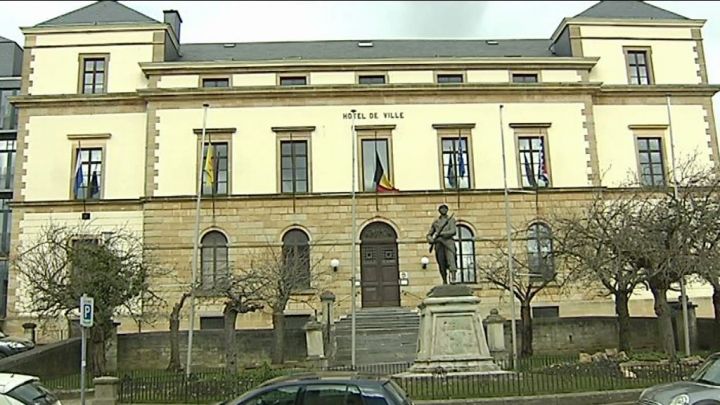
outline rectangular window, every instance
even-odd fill
[[[522,136],[518,138],[518,145],[520,173],[522,180],[522,186],[526,188],[548,187],[550,184],[550,179],[547,167],[547,151],[545,145],[545,138],[542,136]]]
[[[228,195],[229,168],[228,159],[228,142],[217,142],[209,143],[204,144],[203,153],[203,184],[202,195]],[[212,144],[212,149],[210,155],[210,162],[208,165],[208,146]]]
[[[657,137],[650,137],[646,138],[637,138],[637,142],[641,184],[647,186],[665,186],[665,175],[663,159],[662,142],[661,138]]]
[[[390,180],[391,176],[389,161],[388,139],[362,139],[361,147],[363,170],[363,191],[377,191],[377,184],[384,174]]]
[[[280,85],[283,86],[294,86],[307,85],[307,77],[303,76],[286,76],[280,78]]]
[[[103,152],[102,148],[79,148],[76,154],[76,162],[73,174],[73,185],[74,197],[79,200],[88,199],[100,199],[102,194],[102,164]]]
[[[9,102],[9,98],[19,94],[19,90],[15,89],[2,89],[0,92],[0,130],[12,130],[17,129],[17,109]]]
[[[224,329],[224,316],[204,316],[200,318],[200,329],[205,330]]]
[[[16,141],[13,139],[0,139],[0,191],[9,191],[13,189],[14,169],[16,150]]]
[[[11,210],[8,203],[12,200],[9,194],[6,198],[0,199],[0,256],[7,256],[10,250],[11,228]]]
[[[225,78],[210,78],[206,79],[202,79],[202,87],[208,88],[217,87],[229,87],[229,79]]]
[[[362,75],[358,77],[359,84],[365,84],[369,85],[384,84],[386,83],[386,79],[384,75]]]
[[[464,78],[462,74],[438,74],[437,77],[437,83],[441,84],[454,83],[462,83],[464,82]]]
[[[469,162],[468,141],[466,137],[452,138],[442,138],[442,152],[444,188],[449,189],[466,189],[470,188],[470,166]]]
[[[512,82],[515,83],[537,83],[538,81],[538,75],[536,74],[524,73],[513,73],[512,76]]]
[[[106,93],[106,73],[107,63],[105,58],[100,57],[82,58],[82,94],[91,94]]]
[[[304,140],[300,141],[281,141],[281,193],[304,193],[309,191],[308,182],[308,142]]]
[[[627,60],[630,84],[647,85],[651,84],[650,71],[649,66],[648,51],[642,50],[626,50],[626,56]]]
[[[545,306],[543,307],[532,307],[532,318],[559,318],[559,306]]]

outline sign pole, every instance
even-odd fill
[[[86,363],[86,351],[87,347],[86,340],[86,327],[81,326],[81,361],[80,384],[80,401],[81,405],[85,405],[85,385]]]
[[[94,323],[94,299],[83,294],[80,300],[80,318],[79,322],[81,331],[81,355],[80,386],[80,399],[81,405],[85,405],[85,391],[86,383],[85,379],[86,369],[86,363],[87,342],[86,329],[92,327]]]

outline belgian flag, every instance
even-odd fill
[[[398,191],[389,180],[382,165],[381,160],[376,152],[376,165],[374,177],[374,183],[376,188],[376,192],[387,192]]]

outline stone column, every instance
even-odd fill
[[[117,329],[121,322],[113,322],[113,327],[109,338],[106,343],[106,371],[113,374],[117,371],[118,367],[118,346]]]
[[[24,335],[26,339],[31,341],[36,344],[36,329],[37,325],[36,324],[31,322],[26,322],[28,323],[23,323]]]
[[[115,377],[108,377],[107,376],[94,378],[93,380],[95,388],[94,395],[92,402],[93,405],[117,405],[119,401],[118,389],[119,391],[119,379]]]
[[[321,316],[319,321],[322,325],[322,334],[324,353],[327,358],[334,358],[336,351],[334,316],[334,305],[336,298],[334,294],[330,291],[325,291],[320,295],[321,303]]]
[[[322,366],[325,361],[325,357],[323,339],[323,328],[322,324],[316,321],[308,321],[303,328],[305,330],[306,336],[307,360],[312,362],[316,362]]]
[[[68,338],[81,337],[81,331],[79,323],[79,317],[77,316],[72,315],[68,316]]]
[[[496,309],[492,309],[489,316],[485,318],[484,323],[487,328],[487,332],[488,348],[492,357],[496,360],[504,360],[507,356],[507,351],[505,345],[505,333],[504,328],[505,318],[499,315],[499,311]]]

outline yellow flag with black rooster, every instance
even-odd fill
[[[212,143],[208,143],[205,159],[204,171],[205,175],[205,181],[214,191],[215,179],[215,155],[214,146]]]

